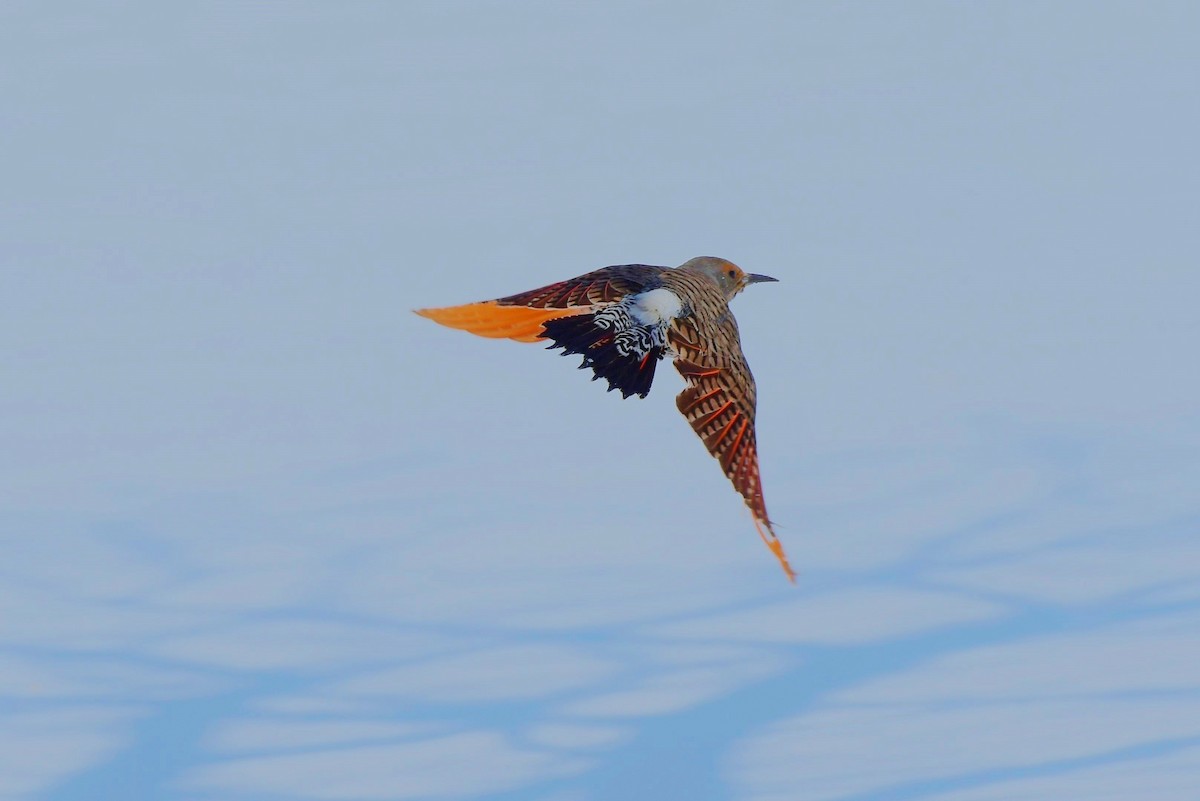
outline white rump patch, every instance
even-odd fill
[[[634,317],[640,324],[648,326],[659,326],[667,323],[679,315],[682,310],[682,302],[676,294],[665,288],[661,287],[635,295],[635,302],[631,310]]]
[[[594,314],[594,324],[597,328],[613,330],[613,345],[621,358],[632,355],[643,356],[655,347],[667,348],[666,333],[671,321],[682,312],[683,304],[676,294],[664,288],[658,288],[635,295],[628,295],[619,302],[603,308]]]

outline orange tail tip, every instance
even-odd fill
[[[755,524],[759,534],[763,541],[776,557],[789,581],[794,584],[796,580],[796,574],[789,563],[781,543],[769,528],[765,532],[762,522],[755,518]]]
[[[543,339],[543,325],[546,321],[565,316],[589,312],[590,308],[556,309],[534,308],[519,306],[499,305],[494,301],[475,303],[450,307],[413,310],[419,315],[451,328],[462,330],[484,337],[493,338],[506,338],[522,342],[533,342]]]

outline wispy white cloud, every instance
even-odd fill
[[[780,666],[771,662],[760,664],[744,664],[734,667],[704,668],[664,671],[644,680],[630,682],[628,686],[616,691],[601,693],[572,703],[563,708],[564,713],[577,716],[603,718],[641,718],[678,712],[726,693],[745,683],[770,674]]]
[[[1170,739],[1200,737],[1200,701],[1189,697],[1173,698],[1100,698],[936,704],[893,703],[854,708],[838,707],[816,711],[777,725],[735,746],[729,763],[730,774],[745,797],[754,799],[793,798],[797,786],[804,786],[807,796],[816,800],[901,790],[906,787],[990,776],[991,782],[1002,783],[1006,774],[1019,778],[1021,771],[1049,765],[1089,759]],[[1094,776],[1079,786],[1102,786],[1103,780]]]
[[[837,701],[852,704],[985,704],[1115,695],[1128,698],[1173,692],[1187,693],[1197,689],[1196,665],[1200,663],[1200,641],[1191,635],[1200,630],[1200,622],[1195,613],[1156,621],[1113,626],[1094,633],[1030,636],[1010,643],[966,650],[923,665],[920,669],[886,677],[833,696]]]
[[[617,726],[569,723],[542,723],[532,727],[523,734],[528,742],[550,749],[561,750],[602,750],[618,743],[627,738],[631,732],[629,728]]]
[[[128,741],[130,725],[145,711],[131,706],[105,706],[83,703],[65,709],[51,708],[0,715],[0,741],[5,745],[0,751],[0,798],[30,798],[65,776],[86,769],[115,755]]]
[[[0,584],[0,607],[6,611],[0,627],[0,634],[7,644],[58,648],[65,645],[73,649],[102,651],[116,647],[135,648],[149,638],[209,622],[210,615],[161,609],[149,604],[96,600],[74,594],[70,585],[60,586],[49,583],[33,585],[23,581],[11,581]],[[119,563],[112,563],[109,568],[119,570]]]
[[[786,602],[765,604],[751,610],[711,615],[695,620],[661,626],[656,631],[664,636],[706,638],[737,642],[838,644],[862,643],[881,638],[898,637],[941,626],[996,617],[1003,612],[1003,606],[951,593],[873,587],[868,589],[847,590],[809,596]]]
[[[449,639],[435,634],[398,630],[392,627],[320,620],[297,615],[284,620],[240,621],[162,637],[146,648],[150,653],[199,665],[242,670],[266,670],[295,669],[305,671],[318,671],[345,664],[388,659],[409,659],[445,646]]]
[[[1168,799],[1188,799],[1195,794],[1195,779],[1200,770],[1200,746],[1182,747],[1177,749],[1167,742],[1168,755],[1160,756],[1137,754],[1115,754],[1102,756],[1099,764],[1090,764],[1083,768],[1069,763],[1060,767],[1052,764],[1045,766],[1045,775],[1028,778],[1010,778],[997,781],[980,780],[978,787],[965,787],[954,792],[955,801],[1044,801],[1048,799],[1086,798],[1090,801],[1127,801],[1139,798]]]
[[[276,756],[231,760],[196,769],[182,782],[187,789],[218,790],[237,795],[271,794],[297,798],[330,799],[415,799],[470,796],[504,791],[536,779],[572,775],[586,768],[587,761],[512,746],[501,736],[481,731],[414,742],[328,750],[292,756]]]
[[[360,674],[333,687],[333,692],[350,696],[383,696],[394,699],[413,699],[428,702],[463,702],[517,699],[542,698],[597,683],[616,675],[617,669],[612,663],[591,657],[574,649],[551,646],[503,646],[475,649],[459,654],[443,656],[381,671]]]
[[[437,733],[437,726],[354,719],[316,720],[274,717],[270,718],[233,720],[220,724],[206,735],[204,745],[214,753],[239,756],[248,753],[279,752],[297,750],[309,751],[326,748],[346,748]]]
[[[1052,548],[1042,548],[944,572],[931,571],[932,576],[944,577],[945,583],[976,592],[990,592],[1029,600],[1069,604],[1093,602],[1119,594],[1149,589],[1165,584],[1188,582],[1195,578],[1195,565],[1200,564],[1200,542],[1196,542],[1190,526],[1170,527],[1167,531],[1147,529],[1143,527],[1116,530],[1103,534],[1077,534],[1072,542]]]

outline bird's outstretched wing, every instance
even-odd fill
[[[417,314],[449,327],[464,330],[480,336],[530,342],[549,339],[551,348],[561,348],[564,355],[583,355],[581,367],[593,369],[595,379],[606,378],[610,390],[619,389],[624,397],[636,394],[644,398],[650,390],[658,360],[664,356],[665,320],[652,325],[644,321],[645,311],[638,303],[646,291],[659,287],[664,268],[645,265],[618,265],[597,270],[577,277],[526,292],[487,301],[452,307],[416,310]]]
[[[677,406],[750,508],[761,537],[777,558],[789,579],[794,581],[795,575],[769,520],[762,491],[755,430],[756,385],[742,351],[737,325],[731,313],[699,319],[694,315],[682,316],[673,320],[667,339],[676,356],[674,364],[688,385],[677,397]]]

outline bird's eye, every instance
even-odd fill
[[[731,269],[731,270],[728,271],[728,276],[732,278],[736,275],[735,271]]]

